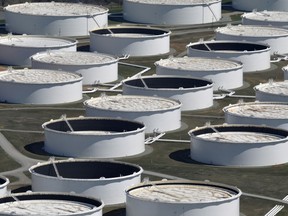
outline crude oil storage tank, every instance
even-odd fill
[[[7,65],[30,66],[31,64],[30,57],[38,52],[42,52],[48,50],[77,51],[77,40],[73,39],[60,37],[55,37],[30,35],[10,35],[0,36],[0,50],[1,48],[0,57],[0,63]]]
[[[286,66],[282,68],[282,70],[284,74],[284,80],[288,80],[288,66]]]
[[[31,62],[32,68],[45,69],[60,70],[72,72],[79,74],[83,77],[83,85],[90,85],[100,83],[105,83],[114,81],[118,79],[118,58],[105,54],[86,52],[60,51],[45,51],[47,52],[37,53],[31,57]]]
[[[187,76],[198,77],[208,79],[213,81],[213,86],[214,90],[218,90],[219,88],[230,89],[234,89],[243,86],[243,65],[241,62],[233,60],[216,58],[192,57],[186,57],[174,57],[166,59],[162,59],[159,61],[155,62],[157,75],[164,75]],[[229,80],[229,82],[226,81]]]
[[[254,10],[254,11],[248,13],[244,13],[242,16],[242,24],[245,25],[258,25],[262,26],[266,25],[278,27],[287,29],[288,27],[288,12],[284,11],[268,11],[266,10],[262,11],[258,11]]]
[[[108,22],[108,9],[104,7],[94,5],[57,2],[52,1],[50,2],[38,2],[9,5],[4,8],[4,13],[7,31],[19,34],[44,35],[65,36],[82,36],[89,35],[89,31],[98,28],[106,27]]]
[[[288,11],[288,2],[285,0],[232,0],[232,7],[238,10],[249,11],[251,11],[255,9],[259,11],[263,10],[276,11]]]
[[[183,25],[200,24],[218,22],[221,18],[221,0],[210,0],[206,1],[200,0],[149,0],[123,0],[123,15],[124,19],[130,21],[138,23],[142,23],[166,25]]]
[[[118,95],[116,96],[105,96],[94,98],[89,99],[84,102],[86,112],[86,116],[98,116],[103,117],[107,116],[115,118],[119,118],[128,119],[136,121],[141,122],[145,125],[145,133],[152,133],[156,131],[165,132],[175,130],[181,127],[181,102],[167,98],[154,97],[150,96],[132,95]]]
[[[45,137],[44,147],[47,152],[57,155],[72,157],[97,158],[112,158],[129,156],[139,154],[145,151],[144,142],[145,142],[144,125],[138,122],[118,119],[106,118],[94,118],[90,117],[68,118],[63,117],[63,118],[47,122],[42,125]]]
[[[243,72],[253,72],[258,71],[265,70],[270,68],[270,53],[271,49],[269,45],[267,45],[260,43],[253,42],[235,41],[215,41],[202,41],[191,43],[187,45],[187,52],[188,56],[193,57],[202,57],[219,58],[223,58],[235,60],[239,61],[243,63]],[[258,64],[259,61],[262,64]]]
[[[39,216],[53,216],[57,215],[64,216],[102,216],[102,210],[104,206],[103,201],[90,197],[82,196],[74,194],[64,193],[45,193],[28,192],[24,193],[15,193],[4,197],[0,197],[0,214],[3,216],[15,215],[22,216],[38,215]]]
[[[261,83],[258,85],[254,87],[254,89],[256,93],[256,100],[259,101],[266,101],[283,102],[287,102],[288,100],[288,81],[278,82],[270,81],[267,83]]]
[[[226,123],[231,124],[245,124],[264,125],[286,129],[288,129],[288,103],[274,102],[251,102],[247,103],[240,103],[224,107],[223,110],[225,114],[225,119]]]
[[[201,78],[188,77],[174,76],[144,76],[137,78],[127,79],[123,81],[123,95],[136,95],[155,96],[174,99],[179,100],[182,104],[181,110],[184,111],[191,110],[195,110],[207,108],[213,106],[213,82],[209,80]]]
[[[240,197],[242,193],[238,188],[222,184],[212,182],[192,181],[163,180],[161,181],[157,181],[145,182],[131,187],[126,190],[126,216],[157,216],[161,215],[170,216],[194,215],[201,216],[240,216]]]
[[[170,51],[170,36],[171,32],[157,28],[133,26],[112,26],[107,28],[97,29],[90,32],[90,51],[94,51],[102,53],[106,53],[118,56],[128,55],[133,56],[149,56],[165,54]]]
[[[86,159],[71,159],[54,161],[52,158],[52,160],[35,165],[29,168],[29,172],[31,173],[32,183],[32,191],[37,192],[43,191],[50,192],[75,192],[75,193],[100,199],[107,205],[125,203],[125,189],[133,185],[140,183],[143,170],[140,166],[135,165],[122,162],[108,161],[101,161]]]
[[[287,163],[288,159],[286,155],[288,148],[288,131],[283,129],[278,128],[253,125],[231,125],[211,125],[191,130],[189,134],[191,138],[190,153],[191,159],[203,163],[216,165],[250,167],[257,166],[267,166]]]
[[[247,25],[229,25],[225,27],[218,27],[215,31],[215,36],[216,40],[223,40],[242,41],[246,41],[260,43],[268,44],[271,49],[271,54],[277,53],[282,54],[288,53],[288,48],[282,44],[288,44],[288,29],[286,29],[275,27],[267,26]]]
[[[0,101],[9,103],[32,104],[53,104],[68,103],[78,101],[82,99],[82,78],[80,75],[68,72],[60,71],[47,70],[35,69],[29,69],[9,69],[0,73]]]
[[[0,176],[0,197],[3,196],[7,195],[8,194],[8,190],[7,187],[10,182],[9,179],[3,176]]]

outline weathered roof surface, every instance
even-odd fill
[[[43,199],[45,200],[24,200],[12,202],[8,202],[0,204],[0,212],[1,216],[2,214],[9,215],[7,214],[16,215],[70,215],[78,213],[78,214],[82,212],[83,213],[93,209],[94,206],[87,204],[79,202],[74,201],[56,200],[50,200],[52,199],[47,200]]]
[[[276,11],[254,11],[256,12],[245,13],[244,12],[243,17],[255,20],[264,21],[284,22],[288,22],[288,12]]]
[[[125,0],[127,1],[139,3],[159,4],[164,5],[186,5],[201,4],[206,5],[207,3],[218,2],[220,1],[218,0],[204,0],[206,1],[200,0]]]
[[[49,83],[59,83],[73,81],[82,79],[82,77],[77,74],[68,72],[52,70],[32,69],[19,69],[15,70],[11,69],[3,72],[0,72],[0,81],[15,83],[39,84],[44,83],[42,84]]]
[[[16,4],[5,7],[5,10],[17,13],[46,16],[74,16],[89,15],[107,12],[109,10],[108,9],[101,6],[92,5],[84,4],[63,3],[59,2],[55,2],[51,1],[53,2],[38,2],[28,3],[28,2],[21,4]]]
[[[284,35],[288,36],[288,30],[286,29],[279,28],[268,26],[264,26],[246,25],[229,25],[225,27],[220,27],[215,30],[217,32],[224,34],[239,36],[258,37],[267,37],[286,36]]]
[[[104,96],[90,99],[86,101],[85,102],[86,105],[97,108],[102,109],[120,111],[135,111],[139,112],[144,111],[151,111],[164,110],[178,107],[180,106],[180,102],[171,99],[165,98],[142,96],[116,95],[118,96]]]
[[[129,195],[142,199],[149,200],[157,202],[162,202],[185,203],[197,203],[213,201],[224,200],[232,197],[236,195],[235,192],[227,190],[228,189],[223,188],[206,185],[172,184],[168,184],[170,185],[164,184],[166,185],[156,185],[140,187],[129,191]]]
[[[277,95],[288,96],[288,81],[285,81],[281,82],[271,82],[257,85],[256,87],[255,85],[255,90],[263,92]]]
[[[251,103],[241,103],[225,107],[223,110],[225,112],[241,116],[244,116],[254,118],[278,119],[288,119],[288,103],[275,103],[257,102],[253,102]]]
[[[215,73],[217,70],[232,69],[236,69],[234,68],[242,67],[242,64],[235,61],[224,59],[212,58],[208,58],[188,57],[174,57],[166,59],[162,59],[156,62],[155,64],[163,67],[184,70],[195,70],[200,71],[211,70],[215,70]]]
[[[75,65],[99,64],[104,64],[110,62],[114,62],[118,60],[118,59],[113,57],[109,55],[97,53],[87,52],[82,52],[64,51],[58,50],[60,51],[49,51],[37,54],[32,56],[33,59],[42,62],[54,64]]]
[[[77,43],[77,41],[72,39],[56,37],[39,36],[21,35],[8,35],[0,37],[0,44],[13,46],[24,47],[41,47],[49,49],[49,47],[59,47]]]

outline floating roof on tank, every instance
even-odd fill
[[[180,69],[194,71],[199,71],[212,70],[216,72],[218,71],[216,70],[232,69],[239,68],[243,67],[243,64],[241,62],[232,60],[216,58],[206,58],[194,57],[190,57],[184,56],[186,57],[174,57],[166,59],[162,59],[154,63],[157,65],[164,67],[176,69]]]
[[[200,0],[127,0],[125,1],[135,2],[141,4],[139,3],[147,4],[151,4],[168,5],[197,5],[201,4],[206,6],[206,5],[210,3],[218,2],[221,0],[204,0],[206,1]]]
[[[49,51],[38,53],[32,56],[33,59],[42,62],[53,64],[74,65],[86,65],[99,64],[99,65],[107,63],[119,61],[117,60],[119,59],[110,55],[92,52],[80,52],[68,51],[64,51],[58,50],[60,51]]]
[[[218,33],[233,35],[237,36],[256,37],[267,37],[284,36],[288,36],[288,30],[280,28],[268,26],[248,25],[229,25],[225,27],[220,27],[215,30],[215,32],[220,32]]]
[[[79,75],[74,73],[62,71],[53,70],[35,69],[9,69],[6,71],[0,72],[0,82],[22,83],[32,84],[36,84],[57,83],[62,83],[80,80],[83,78]]]
[[[58,2],[50,1],[52,2],[38,2],[28,3],[28,2],[20,4],[9,5],[3,9],[5,9],[5,10],[17,13],[46,16],[84,16],[91,15],[108,12],[108,9],[104,7],[100,6],[86,4],[82,4]]]
[[[9,46],[26,47],[44,47],[48,49],[49,49],[49,47],[59,47],[65,46],[71,44],[77,44],[77,40],[63,37],[41,36],[43,35],[15,35],[7,34],[9,35],[1,36],[0,39],[0,44]]]
[[[148,200],[156,202],[175,203],[205,203],[209,202],[227,200],[241,195],[241,191],[235,188],[222,185],[218,184],[209,183],[192,181],[158,181],[156,182],[151,182],[145,183],[138,185],[127,190],[128,196],[136,197],[140,199]]]
[[[104,96],[90,99],[85,101],[84,103],[88,106],[93,108],[94,107],[100,109],[106,109],[110,111],[123,111],[127,112],[131,111],[135,112],[148,111],[158,111],[165,110],[173,108],[181,107],[181,103],[175,100],[167,98],[144,96],[121,95],[116,95],[118,96]]]
[[[28,192],[26,193],[17,193],[10,196],[2,197],[0,199],[0,214],[3,215],[52,215],[62,215],[60,216],[68,215],[89,214],[90,211],[93,212],[103,208],[103,203],[100,201],[93,198],[89,198],[84,196],[74,195],[63,193],[36,193]]]
[[[255,11],[248,13],[244,13],[242,16],[250,19],[262,21],[279,22],[288,22],[288,12],[280,11],[268,11],[264,10],[266,11]]]
[[[228,106],[223,108],[224,113],[225,112],[232,113],[239,116],[245,116],[253,118],[257,118],[278,119],[288,119],[287,112],[288,114],[288,103],[265,102],[251,102],[249,103],[242,103],[231,105]]]
[[[288,81],[284,81],[282,82],[270,82],[262,84],[260,84],[254,87],[254,91],[255,90],[268,93],[277,95],[288,96]]]

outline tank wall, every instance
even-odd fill
[[[265,70],[270,68],[270,49],[267,49],[256,52],[232,52],[234,51],[228,52],[221,52],[213,51],[211,52],[194,49],[188,46],[187,55],[190,57],[202,57],[219,58],[223,58],[230,59],[242,62],[243,64],[243,72],[249,72]],[[262,62],[259,65],[258,62]]]
[[[256,90],[256,100],[262,102],[287,102],[288,100],[288,95],[276,94],[271,94],[261,91]]]
[[[288,162],[287,156],[286,158],[285,154],[288,149],[288,143],[287,139],[275,142],[265,143],[243,143],[219,142],[206,140],[202,139],[198,139],[192,136],[191,139],[190,151],[190,155],[191,159],[195,160],[202,163],[215,165],[234,166],[268,166],[286,163]]]
[[[257,25],[272,26],[282,28],[288,29],[288,22],[283,22],[285,21],[281,22],[276,21],[272,22],[274,21],[262,20],[256,20],[248,18],[244,16],[242,18],[242,24],[245,25]]]
[[[266,125],[272,127],[276,127],[288,130],[288,119],[271,119],[255,118],[243,116],[240,116],[234,115],[228,112],[225,112],[225,122],[229,124],[247,124],[262,125]]]
[[[30,57],[35,54],[41,52],[49,50],[55,50],[70,51],[74,51],[78,50],[76,44],[68,44],[64,46],[54,47],[45,47],[43,44],[43,47],[26,47],[12,46],[8,46],[0,44],[0,51],[1,49],[0,56],[0,62],[1,64],[10,65],[27,66],[31,66],[31,62]]]
[[[288,11],[288,5],[286,0],[272,0],[274,1],[268,0],[252,0],[254,1],[248,0],[232,0],[232,7],[239,10],[248,11],[253,11],[251,10],[256,9],[259,11],[263,10],[282,11]]]
[[[55,64],[51,64],[44,62],[37,61],[32,58],[31,60],[32,66],[32,68],[41,69],[61,70],[66,71],[73,72],[82,75],[83,79],[82,81],[83,85],[90,85],[100,82],[98,83],[103,83],[112,82],[118,79],[118,63],[116,62],[110,64],[94,65],[69,65]]]
[[[126,199],[125,194],[125,189],[141,182],[141,174],[136,174],[133,176],[124,177],[119,174],[119,178],[109,179],[102,179],[104,180],[97,179],[95,180],[91,179],[87,180],[83,179],[76,179],[78,180],[59,178],[48,178],[44,176],[36,175],[33,172],[31,176],[32,180],[32,191],[35,192],[73,192],[87,196],[90,196],[95,198],[100,199],[107,205],[117,204],[124,203]]]
[[[195,5],[174,5],[156,4],[152,4],[127,1],[123,0],[123,13],[124,19],[130,21],[140,23],[144,23],[166,25],[178,25],[199,24],[216,22],[220,20],[221,16],[221,1],[212,3],[208,5],[203,4]]]
[[[241,35],[231,35],[223,33],[220,32],[216,30],[216,32],[215,36],[216,40],[223,40],[242,41],[246,41],[258,43],[266,44],[270,46],[271,48],[271,54],[276,53],[282,54],[287,53],[288,53],[288,48],[285,46],[282,45],[288,43],[288,34],[286,35],[278,36],[272,37],[274,36],[266,37],[264,36],[260,37],[254,36],[256,37],[249,37]]]
[[[94,17],[86,16],[41,16],[18,13],[13,12],[5,10],[4,12],[6,24],[6,31],[19,34],[40,35],[63,36],[82,36],[89,35],[89,31],[90,31],[96,28],[106,27],[108,22],[108,14],[106,13],[92,16]],[[93,20],[96,19],[97,23]]]
[[[170,216],[194,215],[201,216],[239,216],[240,214],[239,203],[239,199],[229,200],[221,202],[201,203],[182,204],[172,203],[163,203],[155,201],[149,201],[137,199],[133,198],[128,195],[126,198],[126,216],[157,216],[161,215]]]
[[[138,122],[142,122],[145,126],[145,133],[153,133],[154,130],[157,129],[162,132],[171,131],[171,130],[175,130],[181,127],[181,109],[180,107],[176,109],[170,110],[169,111],[165,110],[156,112],[121,112],[98,109],[91,107],[86,107],[86,116],[97,117],[95,116],[103,117],[107,116],[115,118],[120,118],[138,121]]]
[[[171,98],[180,101],[182,104],[181,109],[182,111],[193,110],[202,109],[210,107],[213,105],[213,85],[208,86],[201,89],[190,89],[184,90],[175,89],[177,90],[153,89],[137,88],[128,85],[124,82],[122,86],[123,94],[124,95],[134,95],[153,96],[157,96],[167,98]],[[205,98],[205,100],[202,99]]]
[[[170,50],[170,34],[167,34],[144,37],[138,36],[140,37],[128,37],[114,36],[108,35],[108,36],[96,34],[94,33],[90,33],[90,51],[95,52],[105,53],[118,56],[128,55],[137,57],[138,56],[150,56],[164,54],[168,53]]]
[[[66,103],[78,101],[82,99],[82,82],[80,79],[79,81],[61,84],[31,84],[27,83],[25,84],[19,83],[5,82],[1,82],[0,89],[0,101],[9,103],[30,104],[53,104]]]
[[[61,133],[49,130],[44,130],[45,138],[45,150],[50,153],[63,156],[89,158],[109,158],[122,157],[134,155],[139,154],[145,151],[145,138],[144,129],[132,132],[128,134],[106,135],[83,135],[68,133]]]
[[[222,70],[212,71],[214,70],[208,71],[193,71],[177,69],[164,67],[158,65],[157,67],[156,65],[156,71],[157,75],[164,75],[185,76],[191,76],[195,77],[204,78],[213,81],[213,90],[217,90],[222,87],[222,88],[227,89],[232,89],[240,87],[243,85],[243,67],[229,70]],[[226,81],[229,80],[229,82]]]
[[[8,185],[10,182],[8,178],[1,178],[0,176],[1,180],[0,178],[1,182],[0,187],[0,197],[5,196],[8,194],[8,188],[7,190]]]

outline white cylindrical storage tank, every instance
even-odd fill
[[[262,10],[281,11],[288,11],[288,2],[285,0],[232,0],[232,7],[238,10],[249,11],[251,11],[255,9],[259,11]]]
[[[110,161],[101,161],[85,159],[69,159],[67,160],[61,160],[57,161],[51,160],[47,162],[39,163],[31,167],[29,170],[32,180],[32,191],[37,192],[43,191],[50,192],[76,192],[74,193],[101,199],[106,205],[121,204],[125,202],[125,189],[134,185],[140,183],[143,170],[140,166],[135,165],[122,162]]]
[[[221,0],[210,0],[206,1],[200,0],[177,0],[179,1],[171,0],[123,0],[123,15],[124,19],[132,22],[141,23],[155,24],[160,25],[188,25],[209,23],[218,22],[221,18]]]
[[[103,83],[112,82],[118,79],[118,58],[109,55],[97,53],[86,52],[52,51],[45,51],[47,52],[38,53],[32,56],[31,59],[32,68],[43,69],[62,70],[72,72],[79,74],[83,77],[83,85],[91,85],[99,83]]]
[[[42,52],[48,50],[77,51],[77,40],[73,39],[66,38],[60,37],[34,36],[24,35],[7,35],[0,37],[0,63],[2,64],[9,65],[30,66],[31,62],[30,57],[38,52]]]
[[[9,179],[3,176],[0,176],[0,197],[4,196],[8,194],[8,190],[7,188],[9,183],[10,183]]]
[[[254,89],[256,93],[256,100],[259,101],[266,101],[283,102],[287,102],[288,100],[288,79],[287,81],[281,82],[277,82],[269,81],[268,83],[260,84],[254,87]]]
[[[167,98],[171,98],[180,101],[182,105],[181,109],[182,111],[202,109],[211,107],[213,104],[213,82],[205,79],[189,77],[165,76],[144,76],[140,78],[129,79],[123,80],[123,95],[134,95],[157,96]]]
[[[243,63],[233,60],[224,59],[216,58],[206,58],[190,57],[184,56],[186,57],[174,57],[166,59],[162,59],[159,61],[155,62],[157,75],[166,75],[185,76],[189,76],[203,78],[213,81],[213,87],[215,91],[221,88],[228,89],[233,89],[241,87],[243,84]],[[229,80],[229,82],[226,81]]]
[[[170,51],[170,33],[172,32],[156,28],[147,27],[119,26],[115,26],[113,27],[98,29],[90,32],[90,51],[94,51],[102,53],[106,53],[118,56],[129,55],[134,57],[141,56],[149,56],[165,54]]]
[[[165,132],[175,130],[181,127],[181,103],[178,101],[166,98],[154,97],[131,95],[118,95],[116,96],[105,96],[94,98],[89,99],[84,102],[87,117],[88,116],[94,116],[103,117],[108,116],[108,117],[128,119],[136,121],[141,122],[145,125],[145,133],[152,133],[156,131]]]
[[[238,188],[222,184],[212,182],[192,181],[161,180],[163,181],[155,181],[139,184],[129,188],[126,191],[126,216],[160,216],[158,215],[173,216],[193,215],[202,216],[240,216],[240,197],[242,193]]]
[[[250,42],[232,41],[199,41],[201,42],[191,43],[187,46],[187,52],[188,56],[193,57],[201,57],[220,58],[224,58],[239,61],[243,63],[243,72],[251,72],[265,70],[270,68],[270,50],[271,50],[270,46],[263,44]],[[261,64],[258,63],[261,62]]]
[[[269,45],[271,49],[271,54],[277,53],[282,54],[288,53],[288,48],[282,44],[288,44],[288,29],[278,28],[278,27],[250,25],[229,25],[225,27],[218,27],[215,31],[216,35],[215,36],[216,40],[223,40],[242,41],[246,41],[259,43],[263,43]]]
[[[288,80],[288,66],[286,66],[282,68],[282,70],[284,74],[284,80]]]
[[[68,72],[51,70],[31,69],[9,69],[6,71],[0,73],[0,101],[7,103],[34,104],[55,104],[75,102],[82,99],[82,78],[80,75]]]
[[[254,11],[248,13],[244,13],[242,16],[242,24],[245,25],[258,25],[262,26],[267,25],[272,26],[279,27],[283,28],[288,29],[288,12],[284,11],[268,11],[266,10],[262,11],[258,11],[254,10]]]
[[[45,151],[57,155],[72,157],[97,158],[110,158],[130,156],[139,154],[145,151],[145,136],[144,131],[146,127],[142,124],[137,122],[118,119],[80,117],[82,118],[64,118],[47,122],[45,122],[42,126],[44,130],[45,140],[44,145]]]
[[[250,167],[259,166],[268,166],[288,163],[287,153],[288,149],[288,131],[283,129],[277,128],[253,125],[227,125],[211,125],[191,130],[189,134],[191,138],[190,153],[191,160],[192,159],[199,162],[213,165],[230,166]]]
[[[225,119],[226,123],[231,124],[246,124],[265,125],[273,127],[277,127],[285,129],[288,129],[288,103],[274,102],[251,102],[247,103],[241,103],[227,106],[223,108],[225,115]]]
[[[44,216],[53,216],[57,215],[62,216],[102,216],[102,210],[104,206],[103,201],[90,197],[82,196],[74,194],[64,193],[45,193],[27,192],[25,193],[15,193],[4,197],[0,197],[0,215],[5,216],[13,215],[20,216],[28,216],[33,215]]]
[[[108,9],[104,7],[100,6],[85,4],[77,4],[51,1],[53,2],[38,2],[9,5],[4,8],[4,13],[7,31],[19,34],[44,35],[67,36],[87,36],[92,29],[106,27],[108,23]]]

